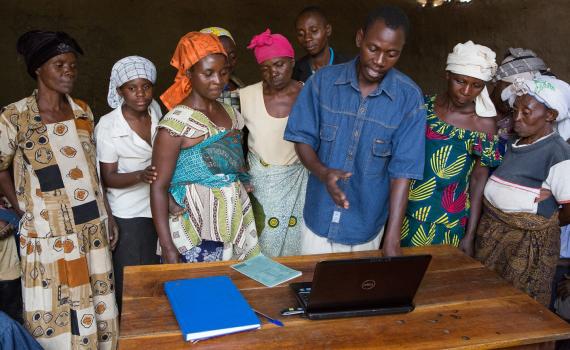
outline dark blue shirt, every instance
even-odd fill
[[[423,179],[426,114],[422,93],[416,84],[408,77],[394,68],[389,70],[377,88],[364,99],[361,95],[358,82],[357,58],[346,63],[322,68],[307,81],[290,114],[284,138],[289,141],[310,145],[316,152],[320,160],[326,167],[338,169],[353,173],[349,180],[339,180],[339,186],[345,192],[351,208],[347,209],[335,205],[324,184],[311,174],[308,182],[304,213],[305,224],[311,231],[336,243],[355,245],[367,242],[375,237],[387,220],[391,178]]]

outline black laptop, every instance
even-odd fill
[[[413,299],[426,271],[431,259],[431,255],[409,255],[411,256],[386,257],[344,260],[330,260],[317,263],[312,282],[293,283],[290,285],[306,315],[310,319],[325,319],[345,317],[402,313],[411,312],[414,308]]]

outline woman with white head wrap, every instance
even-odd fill
[[[463,44],[458,44],[454,47],[453,52],[448,55],[446,71],[456,74],[475,78],[487,82],[491,80],[495,74],[497,67],[495,59],[497,54],[485,46],[474,44],[471,40]],[[478,117],[493,117],[497,114],[488,92],[487,87],[483,83],[483,88],[475,98],[475,111]]]
[[[157,173],[151,164],[152,150],[152,142],[161,113],[159,105],[153,98],[153,87],[156,81],[156,69],[153,63],[145,58],[137,56],[128,56],[115,63],[111,71],[107,102],[114,110],[101,118],[95,129],[96,146],[101,178],[105,188],[110,208],[120,231],[119,241],[113,255],[113,264],[115,273],[117,300],[120,311],[121,305],[124,266],[160,263],[156,254],[157,234],[154,228],[150,207],[150,184],[156,179]]]
[[[483,189],[488,176],[488,168],[497,166],[502,159],[498,150],[498,139],[495,133],[494,108],[484,83],[492,79],[496,68],[495,53],[488,48],[469,41],[464,44],[458,44],[448,56],[446,69],[447,89],[445,93],[426,98],[427,119],[426,138],[426,155],[423,181],[414,180],[410,187],[408,207],[402,228],[402,246],[414,246],[440,244],[449,244],[457,246],[469,254],[473,254],[473,240],[481,211]]]
[[[555,110],[557,114],[554,124],[554,128],[563,139],[567,141],[570,137],[570,84],[551,76],[537,75],[531,80],[518,79],[503,91],[501,97],[505,101],[512,107],[515,101],[516,97],[522,94],[528,94],[532,96],[549,108]]]
[[[513,108],[514,130],[519,138],[508,146],[503,162],[495,171],[487,183],[484,192],[485,210],[477,231],[476,257],[507,280],[545,305],[549,305],[551,285],[560,251],[560,225],[570,224],[570,146],[554,130],[554,123],[558,116],[567,117],[570,98],[570,86],[563,81],[550,77],[539,76],[531,80],[517,79],[514,84],[503,91],[502,96]]]

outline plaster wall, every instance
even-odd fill
[[[409,14],[412,24],[412,32],[398,67],[417,81],[427,94],[436,92],[443,88],[446,55],[457,42],[471,40],[496,50],[500,61],[509,45],[533,48],[562,79],[570,79],[570,66],[567,62],[570,50],[566,40],[570,35],[570,0],[476,0],[466,5],[447,5],[437,8],[418,8],[413,0],[376,1],[356,0],[273,1],[251,0],[221,0],[217,1],[187,0],[1,0],[0,11],[3,19],[0,23],[0,54],[2,65],[0,91],[0,105],[5,105],[30,94],[36,83],[26,74],[23,60],[16,54],[15,46],[18,36],[27,30],[36,29],[63,30],[75,37],[86,53],[80,60],[80,75],[73,95],[83,99],[91,105],[96,117],[110,111],[106,101],[109,74],[113,63],[124,56],[136,54],[147,57],[157,65],[158,79],[155,92],[156,97],[169,86],[176,72],[168,63],[179,37],[189,31],[213,25],[225,27],[230,30],[237,40],[240,55],[237,73],[247,84],[259,81],[259,74],[252,54],[245,47],[253,35],[268,28],[284,34],[293,42],[299,57],[303,54],[295,40],[294,17],[305,5],[316,4],[325,8],[333,25],[333,47],[349,56],[355,54],[354,36],[369,10],[382,3],[398,4]]]

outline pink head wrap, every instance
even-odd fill
[[[265,61],[277,57],[287,57],[294,58],[295,55],[294,50],[287,38],[280,34],[272,34],[269,28],[266,31],[253,37],[247,48],[253,50],[258,64],[260,64]]]

